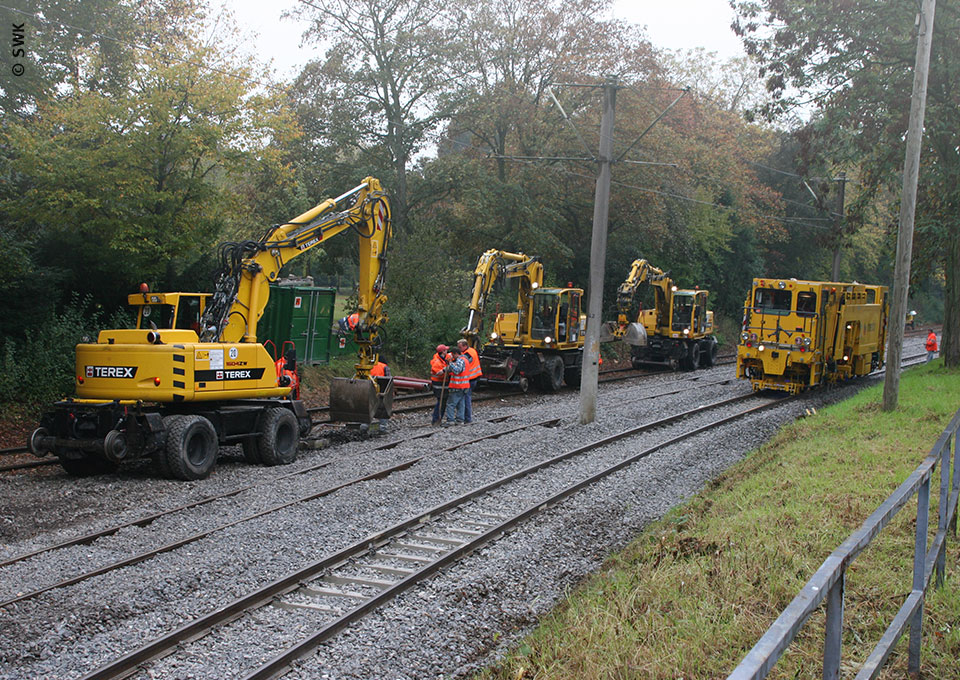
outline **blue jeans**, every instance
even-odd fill
[[[466,392],[464,402],[464,417],[463,419],[465,423],[471,423],[473,419],[472,414],[472,393],[479,379],[474,379],[469,381],[469,388],[462,391]]]
[[[446,408],[446,419],[447,423],[459,422],[463,422],[464,414],[464,410],[465,394],[467,390],[458,388],[449,390]]]

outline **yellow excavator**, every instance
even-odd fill
[[[270,287],[288,261],[348,229],[358,233],[360,244],[358,318],[354,333],[360,351],[354,379],[336,379],[331,386],[331,419],[365,423],[391,415],[393,394],[392,379],[370,377],[380,349],[379,330],[387,319],[384,310],[385,251],[392,233],[390,204],[378,180],[369,176],[350,191],[323,202],[289,222],[271,227],[261,239],[220,244],[220,269],[213,293],[150,293],[145,284],[127,300],[137,309],[137,328],[100,331],[97,341],[76,346],[76,397],[58,402],[42,415],[40,425],[29,438],[28,447],[36,455],[55,454],[68,474],[81,475],[108,470],[127,460],[151,457],[161,475],[187,480],[206,478],[214,467],[220,445],[241,444],[246,460],[268,465],[287,464],[295,459],[300,438],[312,427],[307,410],[293,392],[296,356],[274,359],[257,338],[257,324],[268,302]]]
[[[646,364],[657,364],[690,370],[703,366],[712,366],[716,360],[717,342],[713,334],[713,312],[707,310],[708,291],[697,289],[679,289],[669,275],[644,259],[637,259],[632,264],[628,276],[618,289],[617,303],[618,319],[612,326],[612,339],[619,339],[631,345],[631,362],[636,369]],[[654,302],[652,308],[644,309],[639,305],[637,311],[633,311],[639,287],[646,283],[654,289]]]
[[[532,378],[546,391],[558,391],[564,383],[579,388],[582,363],[585,317],[581,313],[582,288],[543,288],[543,265],[538,257],[492,249],[482,253],[477,262],[467,324],[460,333],[479,353],[485,383],[515,385],[526,391]],[[496,314],[491,333],[485,337],[482,328],[486,303],[498,286],[511,279],[518,280],[517,311]]]

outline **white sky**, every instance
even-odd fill
[[[651,41],[658,47],[670,49],[684,49],[703,47],[724,59],[743,55],[739,41],[730,28],[733,14],[727,0],[614,0],[614,16],[646,27]],[[251,52],[264,62],[272,59],[279,79],[290,79],[309,59],[321,56],[314,46],[302,49],[299,44],[304,25],[292,19],[280,19],[283,13],[298,5],[297,0],[277,0],[267,3],[260,0],[212,0],[211,4],[215,11],[221,5],[229,7],[233,12]]]

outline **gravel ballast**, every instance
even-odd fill
[[[188,483],[154,479],[149,464],[125,469],[114,475],[75,480],[53,467],[0,478],[4,502],[0,526],[0,560],[211,495],[251,485],[249,490],[81,545],[77,545],[0,568],[0,601],[255,513],[426,453],[426,459],[382,479],[355,484],[320,498],[236,524],[157,557],[0,609],[0,678],[74,678],[238,597],[395,523],[529,465],[600,438],[707,403],[751,392],[747,381],[708,384],[734,375],[731,365],[697,372],[699,388],[659,398],[648,397],[683,385],[692,374],[668,373],[600,386],[596,423],[580,427],[578,392],[476,403],[474,425],[430,429],[429,414],[404,416],[392,422],[388,433],[365,441],[345,439],[327,449],[302,452],[294,466],[268,468],[245,465],[237,450],[222,458],[212,478]],[[807,409],[843,399],[879,379],[871,378],[821,390],[670,446],[581,491],[429,579],[346,630],[295,665],[291,678],[446,678],[466,676],[498,658],[610,553],[622,548],[648,524],[700,490],[708,482]],[[235,678],[309,634],[322,619],[267,606],[185,646],[178,654],[155,662],[136,678]],[[484,507],[507,515],[607,466],[694,426],[706,425],[741,408],[732,404],[623,440],[540,473],[481,500]],[[556,427],[535,426],[498,438],[445,449],[496,431],[559,417]],[[432,430],[434,435],[386,449],[376,448],[392,440]],[[922,352],[922,340],[908,339],[905,355]],[[288,474],[322,462],[330,463],[317,471]]]

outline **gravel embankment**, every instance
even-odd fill
[[[425,453],[430,457],[406,470],[238,524],[161,556],[0,609],[0,678],[74,678],[193,618],[381,529],[516,470],[598,438],[710,402],[751,391],[746,382],[709,386],[656,399],[644,398],[666,390],[689,375],[665,373],[645,380],[601,385],[596,423],[578,426],[579,395],[571,391],[514,402],[478,402],[473,426],[437,429],[431,437],[379,451],[373,448],[391,440],[429,430],[429,415],[406,416],[391,424],[391,433],[366,441],[344,441],[323,451],[303,452],[295,465],[279,468],[250,467],[235,456],[222,461],[212,478],[194,484],[154,479],[149,465],[125,469],[119,475],[77,480],[53,468],[1,478],[0,560],[223,491],[256,484],[251,490],[95,541],[0,568],[0,601],[49,584],[97,565],[104,565]],[[808,393],[800,401],[777,407],[662,450],[581,492],[434,577],[340,634],[295,668],[292,678],[444,678],[464,676],[497,658],[611,552],[621,548],[650,522],[694,493],[804,410],[848,397],[870,380]],[[234,678],[306,635],[316,621],[277,608],[267,607],[185,647],[183,653],[154,663],[140,678]],[[730,406],[616,443],[484,498],[478,504],[500,514],[521,509],[606,465],[679,433],[682,428],[709,423],[738,407]],[[445,447],[513,426],[561,417],[559,427],[537,427],[446,451]],[[701,371],[701,383],[733,375],[732,366]],[[326,460],[329,466],[292,477],[288,473]],[[906,354],[920,352],[921,339],[910,341]],[[487,419],[512,416],[500,424]]]

